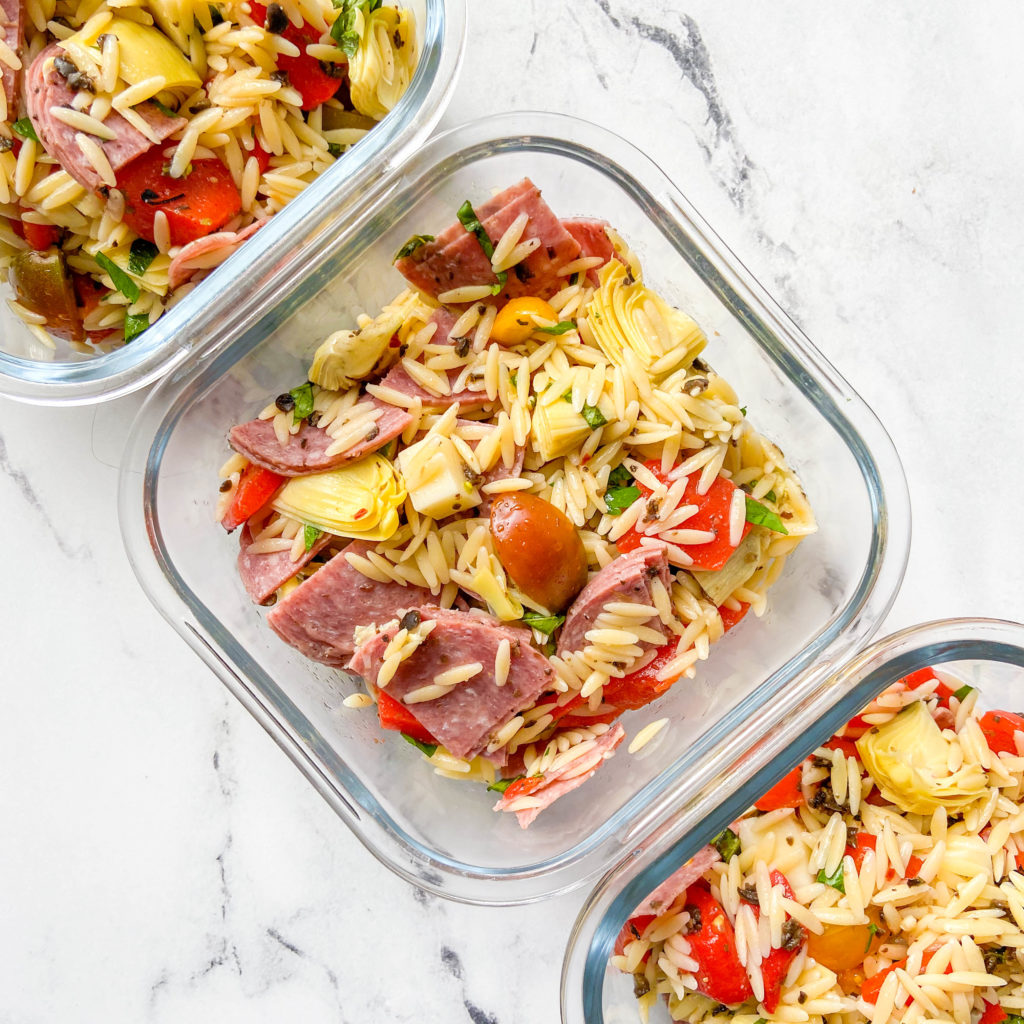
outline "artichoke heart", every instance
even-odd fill
[[[357,331],[343,330],[333,333],[317,349],[307,378],[327,390],[339,390],[349,388],[355,383],[381,374],[397,359],[400,347],[390,345],[396,334],[400,342],[404,342],[411,329],[423,325],[431,315],[431,311],[414,292],[406,290],[392,303],[384,307],[380,314]]]
[[[503,585],[495,571],[492,557],[486,567],[478,568],[472,576],[471,588],[480,598],[486,602],[494,615],[501,621],[514,621],[522,618],[524,613],[523,605]]]
[[[67,48],[73,49],[75,44],[81,47],[97,48],[99,35],[112,33],[118,41],[119,76],[131,86],[159,75],[166,80],[162,91],[193,90],[203,85],[200,77],[178,47],[157,28],[115,15],[109,22],[94,31],[75,33],[66,40]]]
[[[271,506],[278,512],[334,535],[379,542],[390,538],[399,527],[398,511],[406,497],[404,483],[389,461],[377,453],[350,464],[325,472],[292,478],[281,491]]]
[[[417,61],[417,40],[409,11],[385,6],[367,14],[361,9],[357,9],[355,29],[360,39],[358,48],[348,65],[351,101],[356,110],[377,120],[382,119],[393,109],[407,88],[415,72]]]
[[[959,741],[943,734],[923,701],[917,701],[904,709],[890,721],[864,734],[856,743],[861,758],[884,798],[909,813],[930,814],[941,807],[949,813],[962,810],[986,793],[986,776],[977,763],[964,763],[955,772],[949,769],[951,745]]]
[[[706,338],[702,330],[690,317],[671,306],[640,280],[633,278],[626,266],[617,260],[610,260],[599,272],[599,285],[588,307],[586,322],[595,342],[614,363],[626,366],[626,352],[630,350],[637,358],[642,368],[656,380],[689,363],[704,349]]]
[[[190,61],[202,78],[206,76],[206,51],[201,27],[197,22],[193,4],[187,0],[146,0],[146,5],[159,28],[171,39]]]
[[[568,454],[576,449],[597,427],[614,418],[613,402],[603,393],[594,407],[584,406],[581,412],[575,406],[580,403],[572,401],[572,393],[577,382],[580,388],[589,388],[589,370],[579,366],[574,371],[567,386],[565,378],[549,386],[538,398],[532,419],[531,431],[535,447],[545,462]]]

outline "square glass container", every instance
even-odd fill
[[[57,354],[45,349],[4,302],[0,302],[0,395],[38,404],[87,404],[110,400],[143,387],[181,363],[192,352],[238,333],[237,323],[253,308],[264,309],[296,267],[301,267],[320,246],[322,236],[338,223],[375,183],[423,142],[439,119],[451,95],[465,43],[466,15],[465,0],[402,0],[415,14],[421,57],[410,87],[389,115],[300,194],[180,302],[131,343],[104,355],[91,356],[66,350]],[[8,285],[0,285],[5,297],[10,294]]]
[[[747,747],[749,721],[778,722],[838,662],[870,636],[891,603],[904,571],[909,541],[909,512],[904,475],[890,441],[875,417],[709,229],[662,172],[627,142],[595,126],[560,115],[519,113],[469,124],[437,137],[382,183],[345,219],[327,223],[318,248],[278,291],[236,321],[237,335],[191,356],[155,389],[132,429],[121,474],[120,515],[128,553],[141,582],[156,606],[270,733],[373,853],[405,878],[449,898],[489,904],[519,903],[569,890],[604,872]],[[525,832],[511,815],[491,813],[496,794],[434,775],[413,748],[394,737],[383,742],[374,716],[340,706],[358,682],[306,659],[276,638],[245,594],[235,572],[236,544],[213,522],[218,468],[229,452],[224,438],[231,424],[248,419],[271,397],[304,379],[313,349],[329,332],[352,323],[358,311],[375,311],[404,286],[390,259],[410,235],[445,228],[465,198],[477,199],[529,175],[559,216],[590,215],[610,220],[636,250],[651,286],[697,319],[711,339],[705,358],[734,385],[757,427],[780,444],[801,477],[821,527],[791,558],[762,619],[747,618],[713,649],[697,680],[676,685],[652,710],[672,720],[670,735],[642,758],[621,751],[590,781],[552,806]],[[653,715],[645,710],[623,719],[630,734]]]
[[[913,626],[878,641],[809,688],[785,720],[768,729],[756,728],[757,737],[742,756],[728,765],[653,835],[641,842],[594,888],[574,927],[562,968],[562,1024],[638,1024],[640,1018],[631,979],[608,964],[616,937],[635,908],[670,875],[890,684],[918,669],[937,666],[980,690],[979,705],[986,709],[1017,709],[1024,686],[1024,624],[988,619],[950,619]],[[651,1024],[671,1024],[667,1010],[660,1002],[651,1015]]]

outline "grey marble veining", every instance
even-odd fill
[[[148,604],[123,555],[115,508],[117,450],[138,401],[126,400],[98,412],[0,405],[0,503],[5,525],[4,668],[0,699],[0,909],[0,1023],[140,1024],[285,1021],[549,1024],[558,1020],[558,983],[564,945],[584,893],[521,909],[486,910],[447,903],[405,884],[374,860]],[[444,126],[510,109],[559,109],[600,123],[634,142],[662,167],[884,421],[903,456],[914,502],[915,532],[908,574],[888,627],[959,613],[1024,618],[1021,541],[1013,489],[1024,473],[1019,440],[1024,213],[1019,199],[1024,138],[1015,106],[1024,81],[1018,50],[1024,16],[1018,4],[870,3],[841,8],[807,4],[598,0],[470,0],[470,38],[462,77]]]

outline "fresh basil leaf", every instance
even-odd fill
[[[824,868],[820,869],[815,879],[820,883],[826,884],[839,891],[845,895],[845,886],[842,863],[840,864],[831,876],[827,875]]]
[[[457,212],[458,219],[466,231],[474,235],[488,260],[492,258],[494,250],[494,245],[477,215],[469,200],[465,200]],[[491,293],[497,295],[507,283],[507,271],[496,272],[497,283],[491,287]]]
[[[608,422],[602,412],[597,407],[585,404],[581,412],[584,419],[593,430],[603,426]]]
[[[400,734],[404,740],[421,751],[426,757],[432,757],[438,748],[438,744],[433,744],[425,743],[403,732]]]
[[[775,490],[769,490],[764,497],[771,502],[776,503],[778,499]]]
[[[789,533],[779,516],[762,504],[747,496],[746,501],[746,521],[756,525],[763,526],[770,530],[784,535]]]
[[[116,289],[132,302],[137,301],[140,295],[140,290],[136,282],[104,253],[98,251],[94,258],[101,268],[107,273]]]
[[[536,329],[540,332],[552,335],[562,335],[576,328],[575,322],[570,320],[562,321],[548,327],[539,327]]]
[[[604,498],[608,515],[619,515],[640,497],[640,489],[634,486],[628,486],[606,491]]]
[[[572,402],[572,390],[571,388],[567,390],[560,396],[562,401],[567,402]]]
[[[419,248],[436,238],[432,235],[418,234],[411,237],[401,248],[394,259],[406,258]]]
[[[961,702],[972,692],[974,688],[966,684],[956,690],[953,695]]]
[[[510,382],[512,387],[515,388],[517,387],[518,379],[518,375],[517,371],[512,371],[509,376]]]
[[[486,787],[486,791],[491,791],[504,794],[512,783],[526,777],[521,775],[514,778],[497,780]]]
[[[1024,1024],[1024,1017],[1013,1014],[1008,1014],[1000,1024]]]
[[[747,415],[747,407],[745,406],[740,408],[741,413],[745,418]]]
[[[547,616],[534,612],[526,612],[523,616],[522,620],[525,625],[537,630],[549,636],[560,626],[565,622],[565,615],[551,615]]]
[[[167,106],[154,97],[151,97],[149,101],[166,117],[175,118],[179,116],[178,113]]]
[[[304,546],[306,552],[310,552],[323,532],[322,530],[310,524],[304,524],[303,532]]]
[[[740,841],[738,835],[729,828],[726,828],[712,840],[712,844],[718,851],[724,861],[727,862],[740,851]]]
[[[880,928],[873,921],[868,925],[869,937],[865,949],[865,954],[869,953],[874,936],[880,932]]]
[[[295,421],[305,419],[312,413],[314,408],[313,387],[312,382],[307,382],[289,391],[290,396],[294,399],[295,404],[293,412]]]
[[[30,118],[26,116],[15,121],[12,125],[13,132],[23,138],[32,140],[38,143],[39,140]]]
[[[634,478],[625,465],[620,463],[611,472],[608,479],[608,485],[614,488],[623,487],[632,484]]]
[[[134,314],[126,313],[124,325],[124,340],[126,344],[131,341],[149,327],[149,318],[148,313]]]
[[[341,156],[344,151],[344,147],[339,143],[330,142],[332,143],[328,143],[328,152],[332,157],[337,158]]]
[[[554,656],[557,651],[557,646],[554,641],[549,641],[549,642],[541,646],[540,650],[542,654],[549,658]]]
[[[160,251],[154,244],[142,238],[137,238],[131,244],[128,263],[129,271],[133,274],[141,277],[147,270]]]

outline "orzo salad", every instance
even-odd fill
[[[701,358],[707,339],[698,324],[647,286],[635,255],[609,223],[586,218],[559,219],[527,178],[475,206],[467,199],[446,231],[409,238],[395,262],[411,286],[382,309],[327,337],[314,354],[307,377],[228,434],[235,453],[224,466],[217,517],[228,530],[240,528],[239,573],[251,598],[270,607],[266,621],[281,638],[312,659],[359,674],[367,689],[346,699],[349,708],[376,708],[382,728],[401,732],[443,776],[481,783],[500,795],[495,809],[515,813],[524,829],[551,803],[587,780],[625,738],[621,714],[647,706],[682,677],[692,678],[711,646],[751,608],[759,616],[787,557],[816,526],[805,496],[777,446],[753,429],[732,387]],[[635,735],[631,750],[655,732],[661,720]]]
[[[892,685],[646,900],[619,935],[612,964],[632,975],[643,1018],[663,999],[673,1020],[696,1022],[724,1017],[736,1022],[885,1022],[950,1021],[959,1024],[1020,1024],[1024,998],[1024,717],[1009,711],[980,711],[978,690],[932,669],[923,669]]]
[[[44,0],[0,0],[0,273],[15,295],[7,301],[47,351],[55,351],[57,336],[82,354],[104,351],[134,339],[382,119],[402,96],[416,68],[417,40],[411,12],[373,0]]]

